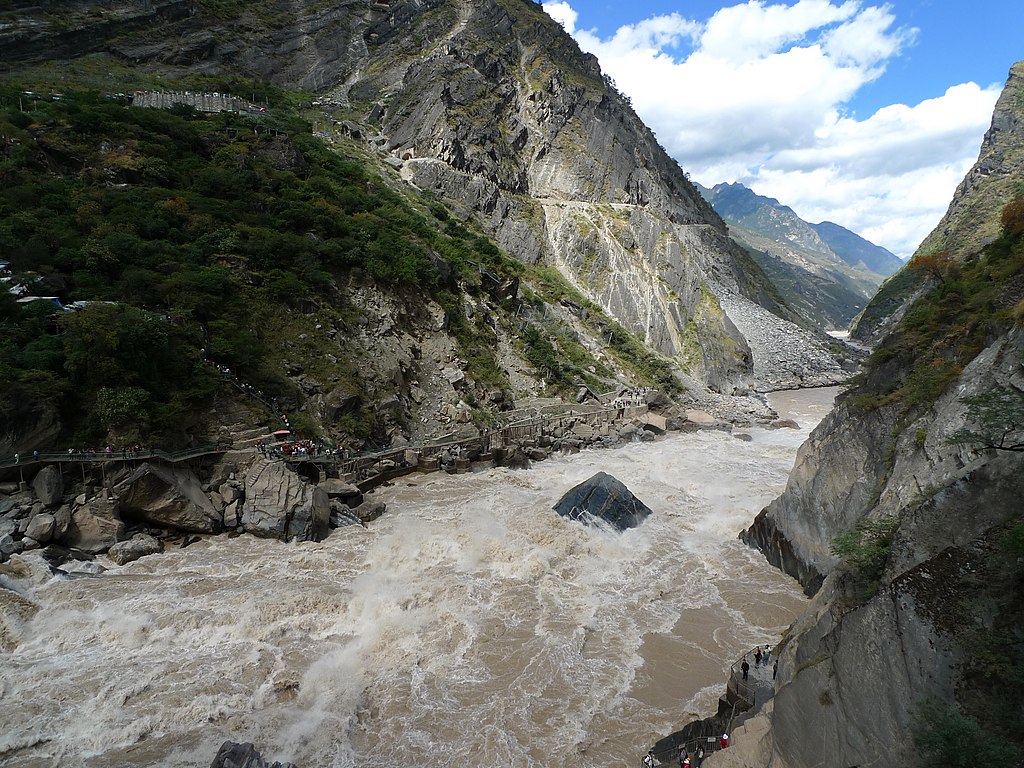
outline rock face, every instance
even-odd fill
[[[221,530],[223,522],[222,515],[203,491],[198,479],[188,468],[155,463],[144,463],[114,489],[119,496],[121,511],[126,515],[133,516],[154,525],[197,533],[214,533]]]
[[[328,495],[323,489],[311,484],[281,463],[257,460],[249,471],[246,484],[246,497],[243,507],[241,522],[243,530],[258,536],[277,538],[288,541],[297,539],[319,541],[329,533],[330,507]]]
[[[918,762],[910,735],[917,710],[930,700],[952,705],[980,722],[987,738],[1024,745],[1024,705],[1015,682],[992,665],[1015,664],[1024,625],[1024,567],[1014,537],[1024,531],[1022,453],[1004,448],[1024,441],[1024,426],[1018,414],[1024,410],[1024,328],[1005,310],[985,314],[990,333],[976,346],[949,344],[945,319],[923,328],[920,317],[939,310],[950,295],[939,285],[882,341],[862,382],[843,397],[802,448],[784,494],[763,510],[742,537],[816,593],[812,606],[790,629],[780,646],[777,688],[771,720],[772,766],[839,768],[855,765],[909,765]],[[1010,229],[995,249],[962,265],[964,295],[954,300],[957,307],[976,301],[978,295],[999,295],[1003,309],[1020,304],[1022,232]],[[888,522],[893,533],[872,566],[837,560],[830,548],[837,534],[864,522]],[[926,357],[937,349],[962,363],[939,387],[929,378],[945,361]],[[973,437],[996,427],[993,441]],[[964,198],[956,206],[970,209],[975,203]],[[1007,398],[992,406],[994,393]],[[1001,274],[989,265],[1007,264]]]
[[[622,482],[604,472],[599,472],[563,495],[554,508],[561,516],[587,523],[595,519],[603,521],[619,531],[635,527],[644,521],[653,512],[646,505],[634,496]]]

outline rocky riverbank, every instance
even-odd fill
[[[119,565],[170,546],[187,546],[199,536],[243,533],[289,541],[321,540],[334,528],[370,522],[384,512],[384,504],[366,498],[362,489],[374,487],[373,477],[339,476],[337,464],[295,464],[271,460],[252,450],[240,450],[179,464],[140,459],[96,463],[40,466],[26,482],[0,484],[0,556],[4,561],[21,552],[42,549],[53,566],[76,568],[102,554]],[[484,466],[526,467],[555,453],[571,453],[590,448],[612,448],[638,440],[654,440],[667,431],[729,430],[757,422],[771,424],[774,414],[767,405],[748,398],[742,408],[712,409],[732,417],[731,422],[703,410],[675,410],[655,398],[657,410],[627,420],[582,414],[559,417],[494,446],[451,446],[427,457],[410,448],[397,460],[388,459],[375,465],[378,481],[417,471],[461,472]]]

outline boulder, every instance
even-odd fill
[[[621,481],[603,472],[599,472],[592,477],[568,491],[553,508],[563,517],[590,524],[595,520],[603,521],[619,531],[637,526],[653,512],[635,497]]]
[[[155,463],[143,463],[114,489],[120,499],[120,507],[123,514],[135,517],[156,526],[197,533],[215,533],[220,531],[222,526],[222,516],[192,471],[186,467],[172,467]]]
[[[691,409],[686,411],[686,420],[694,424],[704,427],[714,426],[720,422],[717,418],[704,411],[700,410]]]
[[[355,511],[336,499],[332,499],[329,503],[330,509],[330,513],[329,524],[331,528],[337,528],[362,524],[361,520]]]
[[[223,524],[225,528],[237,528],[240,523],[240,510],[242,503],[239,501],[233,501],[226,505],[223,514]]]
[[[51,538],[54,540],[59,540],[65,535],[70,525],[72,509],[71,505],[63,505],[53,513],[54,521],[54,528]]]
[[[36,496],[44,505],[51,506],[60,502],[63,496],[64,486],[62,475],[56,466],[48,465],[39,471],[33,481],[32,486]]]
[[[359,506],[363,501],[363,496],[359,488],[352,484],[339,479],[329,478],[320,482],[318,485],[331,499],[339,499],[348,506],[354,508]]]
[[[211,768],[296,768],[292,762],[283,763],[277,762],[267,763],[251,743],[237,743],[225,740],[211,764]]]
[[[357,507],[354,511],[357,516],[364,524],[371,521],[375,520],[383,515],[386,510],[386,503],[379,501],[366,501]]]
[[[161,552],[163,548],[162,543],[152,536],[145,534],[136,534],[132,539],[114,544],[109,550],[107,554],[112,561],[119,565],[123,565],[145,556]]]
[[[323,489],[310,483],[282,463],[261,460],[255,463],[250,471],[241,520],[244,531],[263,537],[277,538],[287,541],[296,539],[319,541],[329,533],[330,512],[329,497]]]
[[[76,548],[93,554],[106,551],[114,544],[124,539],[125,527],[119,514],[117,501],[99,496],[94,498],[85,505],[73,510],[67,531],[59,542],[66,546]]]
[[[25,532],[25,536],[44,544],[49,542],[55,531],[55,519],[54,515],[47,513],[43,513],[33,516],[30,520]]]

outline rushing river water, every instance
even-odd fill
[[[801,430],[749,430],[750,443],[716,430],[553,459],[525,471],[493,470],[458,476],[437,474],[408,477],[376,493],[388,503],[388,512],[368,528],[340,528],[322,543],[285,544],[252,538],[222,536],[116,567],[96,577],[46,580],[27,593],[41,609],[25,623],[7,622],[15,645],[0,651],[0,764],[21,768],[52,766],[208,766],[223,740],[252,741],[267,759],[294,761],[299,768],[338,766],[494,767],[539,766],[618,766],[634,764],[657,738],[715,710],[729,663],[754,644],[774,641],[805,603],[799,587],[735,538],[757,512],[783,489],[798,446],[830,407],[834,389],[777,394],[772,401],[782,416],[798,420]],[[600,470],[620,479],[655,512],[637,529],[618,534],[561,519],[551,508],[564,491]]]

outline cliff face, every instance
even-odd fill
[[[367,61],[386,63],[378,68],[362,66],[333,94],[340,102],[378,111],[386,148],[403,161],[402,177],[479,216],[502,247],[523,261],[553,263],[584,294],[652,347],[669,356],[686,355],[692,371],[713,388],[726,392],[741,384],[751,365],[747,343],[706,294],[716,284],[736,285],[736,253],[723,225],[625,102],[604,80],[593,57],[583,56],[561,28],[533,3],[506,2],[448,4],[412,22],[427,43],[410,51],[408,30],[382,31],[367,47]],[[697,329],[708,344],[693,344]]]
[[[915,257],[945,251],[957,261],[975,253],[999,234],[999,212],[1017,193],[1024,167],[1024,62],[1018,62],[1011,67],[1005,87],[996,104],[990,128],[985,135],[977,161],[958,187],[944,217],[915,251]],[[851,329],[851,337],[861,342],[876,343],[892,330],[920,292],[923,280],[903,270],[883,285]]]
[[[791,627],[780,649],[779,676],[770,732],[778,766],[902,765],[915,760],[910,739],[915,714],[928,699],[952,704],[1010,742],[1020,743],[1024,701],[1007,677],[994,671],[992,659],[1009,659],[1022,638],[1022,560],[1007,542],[1024,525],[1020,502],[1024,487],[1019,451],[985,447],[983,420],[996,419],[1006,447],[1024,438],[1024,419],[1013,416],[1024,407],[1024,327],[1020,324],[1022,247],[1019,227],[1006,227],[996,244],[944,277],[957,282],[954,306],[973,306],[981,295],[994,297],[982,314],[993,323],[958,374],[925,396],[919,386],[954,357],[946,331],[971,325],[970,315],[959,315],[950,327],[923,321],[951,287],[944,283],[912,307],[878,349],[863,382],[844,397],[803,446],[784,494],[763,510],[742,537],[817,594],[811,609]],[[830,548],[837,535],[868,522],[891,528],[892,536],[871,573],[836,558]],[[996,237],[960,231],[961,248]],[[968,192],[957,204],[964,209],[982,210]],[[1000,183],[1021,182],[1020,167]],[[1022,139],[1019,122],[1016,135],[1003,138],[1013,144]],[[1002,393],[1005,399],[996,406],[993,393]]]
[[[92,9],[72,4],[59,25],[50,7],[29,24],[31,13],[21,14],[0,41],[0,52],[7,61],[26,62],[67,54],[67,34],[75,30],[82,53],[105,52],[149,71],[231,73],[315,91],[329,121],[355,122],[378,157],[399,169],[402,178],[477,219],[507,252],[524,262],[554,265],[584,294],[651,347],[678,360],[692,375],[713,389],[727,393],[749,387],[756,344],[769,349],[775,340],[751,342],[722,309],[719,298],[731,292],[747,297],[797,325],[805,324],[774,297],[763,274],[728,236],[724,225],[596,65],[537,4],[523,0],[400,0],[372,3],[341,0],[332,4],[292,3],[284,15],[272,4],[195,3],[187,14],[169,5],[162,13],[129,17],[115,2]],[[815,383],[821,359],[834,378],[843,372],[824,338],[804,333],[799,342],[810,351],[796,383]]]

